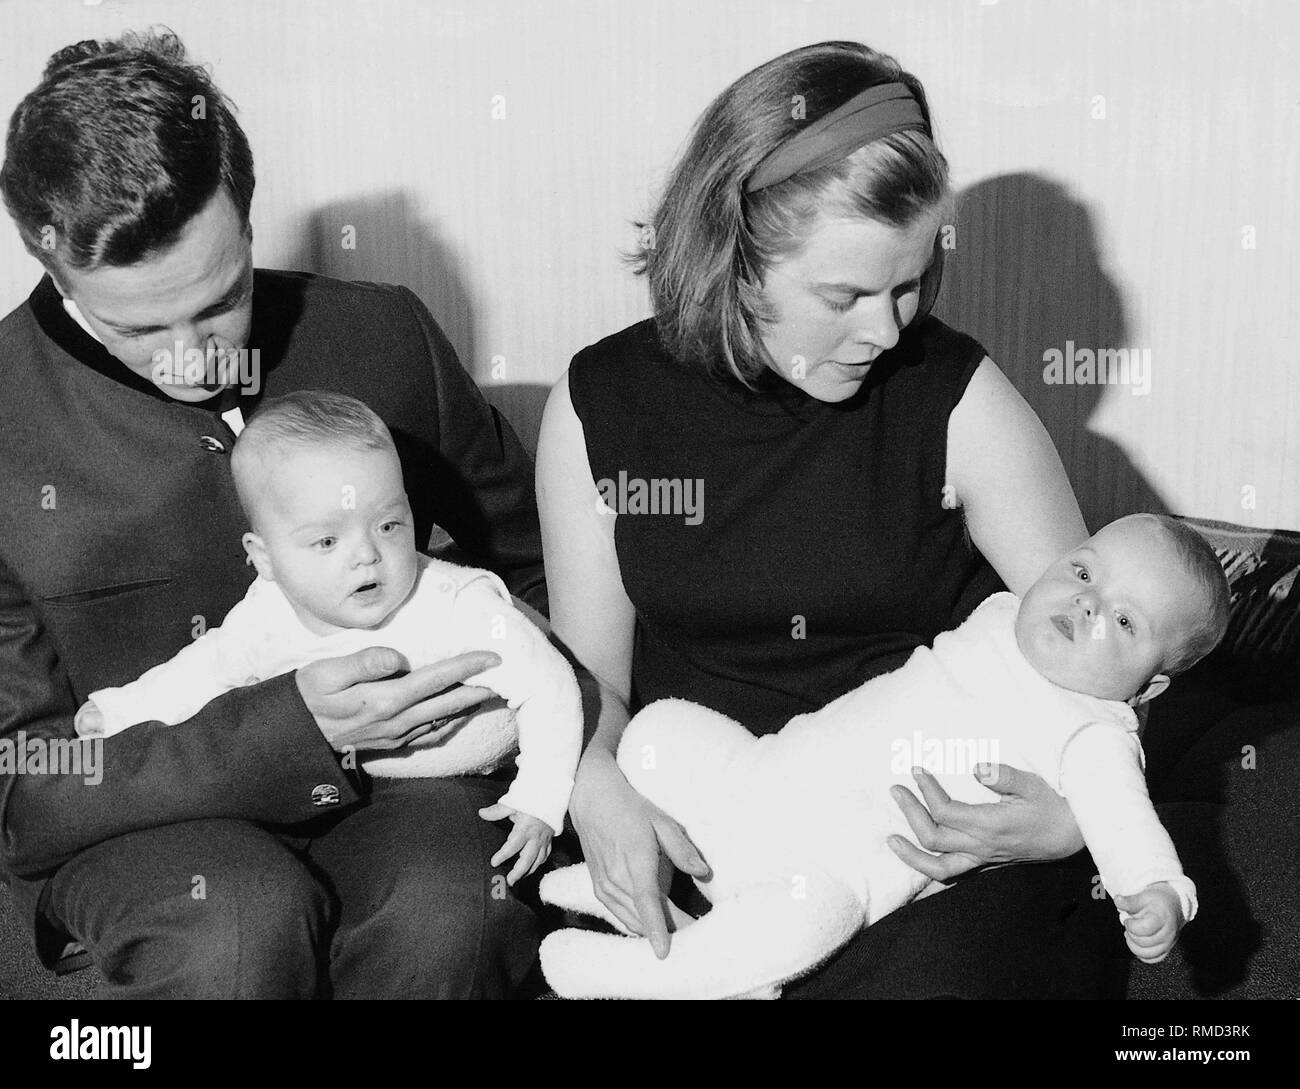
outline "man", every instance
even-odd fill
[[[473,564],[494,568],[517,596],[545,610],[531,464],[510,427],[487,405],[428,312],[409,290],[253,269],[249,211],[255,181],[249,144],[220,92],[172,35],[125,35],[120,41],[79,43],[56,54],[11,121],[0,188],[25,243],[47,272],[28,300],[0,322],[0,509],[0,739],[25,748],[73,737],[72,713],[90,691],[131,680],[222,619],[252,581],[239,540],[245,527],[227,464],[238,428],[262,398],[301,388],[328,388],[364,399],[395,434],[420,541],[441,525]],[[361,781],[347,752],[401,746],[487,698],[485,691],[458,684],[496,661],[475,653],[410,672],[395,650],[376,648],[226,694],[179,726],[144,725],[104,742],[102,780],[0,764],[0,862],[47,966],[71,937],[89,947],[111,997],[493,997],[506,995],[532,967],[540,929],[531,911],[507,894],[489,863],[505,832],[476,815],[501,792],[491,779]]]

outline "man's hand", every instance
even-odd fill
[[[1178,895],[1168,882],[1161,882],[1152,885],[1133,895],[1113,897],[1114,903],[1124,914],[1122,918],[1127,944],[1136,957],[1148,964],[1157,963],[1165,959],[1171,950],[1185,921]]]
[[[315,661],[297,670],[296,684],[319,729],[335,751],[397,749],[427,734],[444,721],[458,717],[494,695],[488,689],[463,686],[461,682],[501,663],[498,656],[487,651],[471,652],[408,672],[409,662],[393,648],[372,647],[346,656]]]
[[[507,884],[511,886],[518,880],[535,872],[549,857],[553,832],[550,826],[538,818],[499,803],[478,810],[480,818],[489,821],[496,821],[509,817],[514,826],[506,842],[489,861],[494,868],[517,854],[519,858],[507,877]]]
[[[589,749],[581,764],[570,804],[570,815],[581,842],[583,856],[589,868],[596,897],[633,933],[647,938],[657,958],[666,958],[670,945],[668,920],[685,919],[667,900],[666,891],[674,866],[701,880],[709,880],[711,871],[680,824],[647,800],[628,783],[612,756]]]
[[[909,866],[935,880],[946,882],[971,870],[987,864],[1066,858],[1081,849],[1084,843],[1067,802],[1039,776],[1002,765],[979,765],[974,772],[979,782],[1002,796],[997,804],[970,804],[953,801],[931,774],[917,767],[912,772],[925,800],[925,806],[907,789],[896,785],[891,791],[923,851],[901,836],[890,836],[887,842],[896,855]]]

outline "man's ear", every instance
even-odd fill
[[[1170,678],[1164,674],[1155,674],[1129,702],[1131,706],[1137,706],[1150,701],[1165,691],[1170,683]]]
[[[254,566],[261,577],[270,582],[275,582],[273,566],[268,552],[262,539],[256,534],[252,532],[246,532],[241,539],[249,560]]]

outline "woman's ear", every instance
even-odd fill
[[[258,535],[252,532],[246,532],[241,539],[248,557],[248,561],[252,563],[261,577],[270,582],[275,582],[273,566],[264,543]]]
[[[1148,702],[1165,691],[1170,683],[1170,678],[1164,674],[1155,674],[1143,687],[1137,694],[1128,701],[1131,706],[1137,706]]]

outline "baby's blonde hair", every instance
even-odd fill
[[[1230,592],[1228,582],[1219,559],[1211,546],[1196,530],[1184,522],[1166,515],[1145,514],[1133,516],[1153,520],[1162,528],[1184,570],[1194,581],[1202,592],[1202,609],[1197,623],[1162,667],[1162,671],[1172,677],[1188,670],[1217,646],[1227,630],[1230,608]]]
[[[275,470],[275,454],[286,449],[318,448],[323,445],[364,450],[396,450],[391,434],[380,417],[358,399],[332,391],[300,390],[265,401],[255,412],[238,438],[232,454],[231,467],[237,493],[246,516],[253,521],[253,499],[261,481]]]

